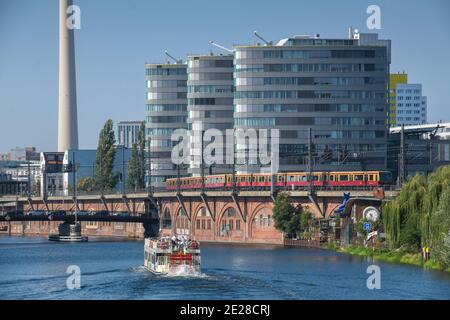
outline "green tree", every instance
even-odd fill
[[[449,234],[444,235],[443,240],[441,244],[433,253],[433,255],[440,265],[441,269],[445,270],[449,268],[450,268],[450,229],[448,233]]]
[[[139,185],[140,164],[140,160],[138,148],[136,143],[134,143],[132,147],[131,156],[131,158],[128,165],[128,170],[127,187],[134,190],[137,190]]]
[[[288,234],[298,234],[302,232],[306,232],[311,229],[312,219],[312,215],[309,211],[305,211],[301,209],[294,207],[289,200],[289,193],[280,193],[276,198],[274,207],[273,212],[273,216],[275,223],[275,228],[279,230]]]
[[[77,189],[78,191],[91,192],[95,190],[96,190],[96,183],[94,179],[90,177],[82,177],[84,178],[79,179],[77,183]]]
[[[34,191],[33,189],[32,192],[35,196],[36,195],[40,196],[41,194],[41,179],[39,176],[36,180],[34,187]]]
[[[128,173],[127,186],[135,190],[145,188],[145,125],[141,124],[140,130],[138,132],[137,141],[132,147],[131,158],[128,167]]]
[[[146,167],[145,160],[145,149],[146,145],[145,130],[145,124],[141,122],[141,126],[140,129],[138,133],[138,137],[137,141],[139,148],[139,168],[138,183],[138,187],[142,189],[145,188],[145,176],[146,172],[145,167]]]
[[[99,135],[99,139],[94,167],[94,177],[96,184],[100,189],[108,191],[114,189],[118,181],[118,175],[113,175],[113,168],[115,157],[116,150],[115,149],[115,139],[113,127],[113,122],[110,118],[105,124]]]
[[[450,166],[442,166],[427,176],[421,175],[417,175],[411,179],[403,186],[398,195],[393,201],[387,202],[382,206],[382,220],[388,243],[391,248],[405,247],[411,251],[417,252],[421,247],[428,246],[436,250],[442,246],[444,242],[444,237],[448,234],[450,227],[450,182]]]
[[[281,193],[276,196],[273,212],[273,216],[275,224],[274,225],[277,230],[287,233],[292,233],[293,227],[295,230],[295,221],[291,221],[296,213],[296,209],[289,200],[289,193]]]

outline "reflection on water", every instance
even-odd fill
[[[427,270],[412,266],[377,263],[381,268],[381,290],[372,291],[366,288],[367,267],[373,263],[369,259],[345,255],[323,250],[290,248],[275,246],[202,244],[202,273],[198,275],[175,274],[169,275],[154,275],[143,268],[143,241],[125,241],[118,239],[91,239],[90,243],[73,244],[51,243],[42,238],[16,238],[0,237],[0,299],[244,299],[428,299],[450,299],[450,274]],[[81,269],[81,290],[70,291],[66,288],[67,268],[71,265],[78,265]]]

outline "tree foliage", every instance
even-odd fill
[[[306,231],[311,227],[312,219],[312,214],[308,211],[304,211],[296,207],[290,202],[289,197],[289,193],[279,193],[276,199],[273,211],[273,216],[275,223],[275,228],[285,233],[290,234],[298,234],[302,232]]]
[[[142,124],[138,133],[137,142],[133,144],[132,148],[131,157],[128,167],[128,173],[127,186],[135,190],[145,188],[145,126],[146,125]]]
[[[90,177],[84,177],[77,181],[77,190],[86,192],[90,192],[95,190],[96,188],[96,183],[94,179]]]
[[[433,255],[440,265],[443,270],[450,268],[450,232],[446,235],[444,235],[442,243],[436,250],[433,254]]]
[[[113,122],[110,118],[105,124],[100,133],[99,138],[95,162],[94,165],[94,177],[97,187],[103,190],[112,190],[116,185],[118,181],[118,176],[113,174],[113,169],[115,157],[116,150],[115,149],[115,137],[113,127]]]
[[[423,175],[417,175],[404,185],[396,199],[383,205],[383,223],[389,245],[393,248],[404,246],[417,251],[421,246],[433,247],[433,251],[438,252],[443,245],[450,229],[450,166],[442,166],[426,177]]]

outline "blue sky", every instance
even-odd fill
[[[429,121],[450,120],[449,86],[450,66],[450,0],[410,0],[384,1],[344,0],[340,1],[324,0],[305,1],[299,0],[256,1],[230,0],[225,1],[201,0],[180,1],[174,0],[74,0],[82,9],[82,29],[76,32],[76,47],[80,148],[95,148],[99,130],[108,117],[116,122],[122,120],[142,120],[145,115],[145,62],[164,62],[164,49],[183,59],[189,53],[206,53],[212,49],[208,42],[213,40],[230,48],[234,44],[249,44],[257,42],[251,33],[257,29],[265,38],[275,41],[295,34],[318,33],[323,37],[345,37],[349,26],[357,27],[362,32],[366,32],[366,8],[371,4],[380,5],[382,15],[382,26],[379,37],[392,39],[393,49],[391,71],[408,71],[410,82],[423,83],[424,94],[428,96]],[[0,153],[16,146],[32,145],[47,151],[56,149],[58,89],[58,0],[0,0]]]

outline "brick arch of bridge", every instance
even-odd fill
[[[201,202],[192,207],[194,213],[192,218],[191,229],[191,233],[193,237],[198,240],[208,239],[212,239],[214,234],[215,227],[215,223],[212,215],[215,213],[208,212],[207,207]],[[206,210],[207,214],[204,218],[199,216],[203,210]],[[199,217],[201,222],[199,222],[200,226],[197,229],[197,220]],[[210,227],[208,230],[208,226]]]
[[[86,203],[84,206],[84,210],[89,211],[99,211],[99,205],[95,203]]]
[[[189,234],[192,227],[192,220],[191,222],[188,216],[190,212],[185,212],[185,216],[180,214],[183,209],[184,211],[183,206],[179,205],[177,211],[176,209],[175,219],[174,219],[172,224],[172,228],[175,232],[174,233],[178,234],[180,233],[184,235]],[[187,208],[186,208],[187,211],[191,210]]]
[[[141,214],[145,213],[145,202],[141,201],[137,202],[131,202],[130,205],[130,209],[136,213],[140,213]]]
[[[110,209],[112,212],[127,211],[129,210],[123,210],[124,205],[121,203],[115,202],[110,206]]]
[[[273,209],[274,205],[270,202],[263,202],[258,204],[251,210],[247,224],[248,228],[248,236],[250,241],[260,242],[282,243],[282,233],[274,228]],[[260,222],[258,226],[255,222],[255,219],[262,214],[264,212],[263,219],[264,225]]]
[[[239,212],[237,207],[234,202],[228,202],[219,210],[219,214],[216,217],[216,236],[219,239],[231,241],[243,241],[245,237],[245,231],[246,225]],[[234,217],[232,218],[233,222],[233,228],[226,233],[228,234],[222,234],[223,231],[221,226],[226,214],[230,208],[234,210]],[[236,222],[239,221],[240,226],[240,230],[236,230]]]
[[[60,204],[56,205],[56,206],[54,210],[57,211],[63,211],[67,210],[64,204]]]
[[[168,210],[170,214],[171,220],[171,228],[170,232],[174,234],[176,231],[178,225],[179,215],[180,211],[183,209],[181,205],[176,201],[168,201],[163,203],[161,208],[160,215],[160,219],[164,219],[164,213]],[[189,203],[185,203],[186,211],[187,209],[186,215],[188,215],[190,211],[190,207]],[[188,223],[189,228],[190,230],[191,223]],[[166,234],[167,232],[169,230],[166,230]],[[184,217],[183,220],[185,219]]]
[[[164,211],[165,213],[167,209],[169,211],[172,223],[172,225],[173,225],[176,219],[176,216],[178,213],[179,208],[181,207],[178,202],[174,201],[166,201],[162,203],[162,204],[160,212],[160,219],[164,218],[163,217]]]

